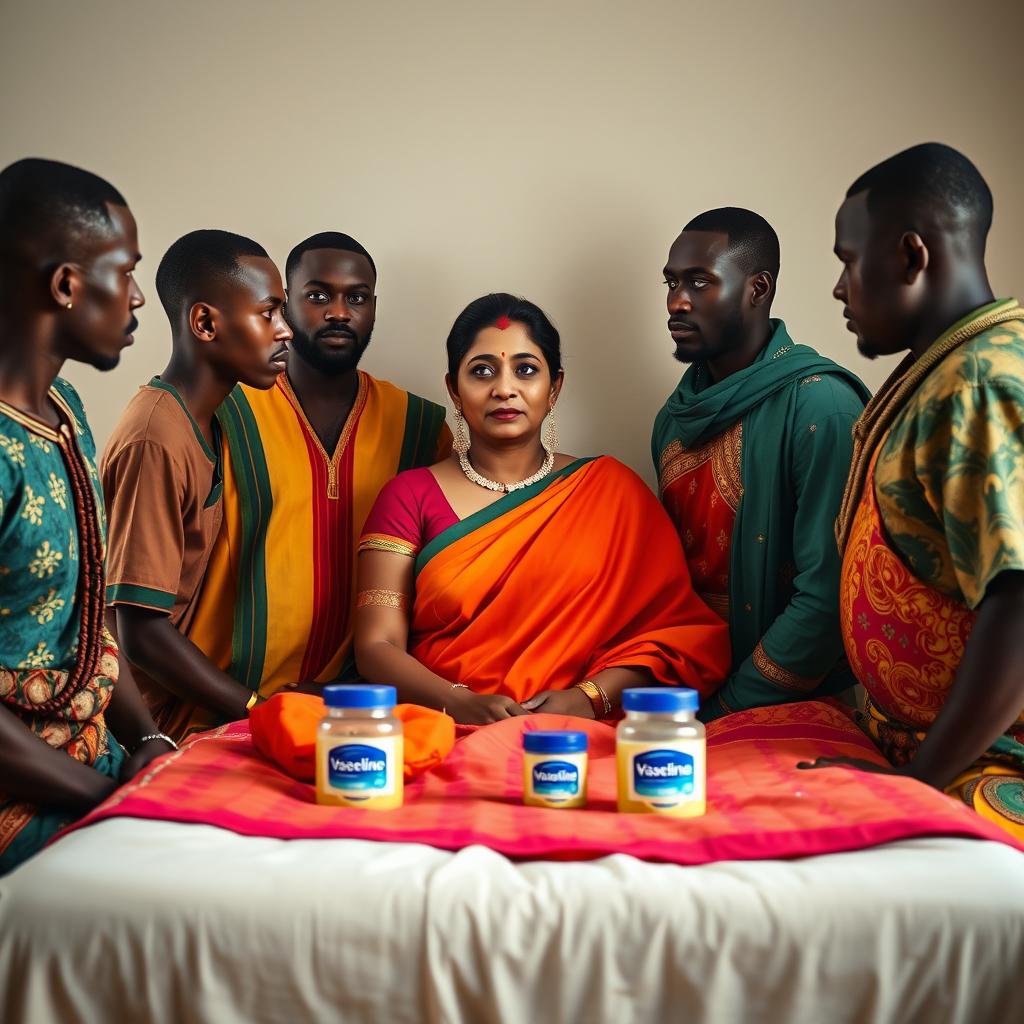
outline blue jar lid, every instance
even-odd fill
[[[327,707],[356,709],[393,708],[398,700],[395,686],[386,685],[336,684],[325,686],[322,694],[324,703]]]
[[[523,750],[528,753],[538,753],[563,754],[585,752],[587,748],[587,734],[581,731],[544,731],[539,730],[523,733]]]
[[[649,713],[665,713],[696,712],[699,707],[699,695],[696,690],[688,688],[664,687],[627,688],[622,694],[622,710]]]

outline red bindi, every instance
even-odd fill
[[[503,331],[509,327],[512,322],[508,316],[503,314],[495,321],[494,326]]]

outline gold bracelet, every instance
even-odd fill
[[[358,592],[356,607],[361,608],[369,606],[384,607],[405,610],[408,602],[406,594],[397,591],[382,589],[369,589]]]
[[[588,698],[592,705],[596,719],[602,719],[608,717],[612,710],[612,704],[603,688],[598,684],[589,679],[575,684]]]
[[[249,698],[244,709],[248,714],[251,710],[259,700],[259,692],[254,691]]]

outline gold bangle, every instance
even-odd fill
[[[259,692],[254,691],[249,698],[244,709],[248,714],[251,710],[259,700]]]
[[[377,606],[402,610],[406,609],[408,602],[407,596],[401,592],[384,589],[369,589],[358,592],[356,606],[358,608]]]
[[[608,717],[612,710],[612,704],[606,693],[600,685],[588,679],[575,684],[588,698],[592,705],[596,719],[602,719]]]

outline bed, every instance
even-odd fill
[[[452,852],[417,844],[343,839],[289,840],[244,836],[206,825],[112,817],[68,835],[0,882],[0,1006],[4,1023],[63,1021],[244,1022],[340,1021],[363,1022],[724,1022],[744,1020],[798,1022],[992,1022],[1021,1020],[1020,982],[1024,956],[1024,854],[1006,845],[973,839],[921,837],[863,850],[790,860],[724,861],[697,866],[650,863],[619,854],[583,862],[513,861],[480,845]]]

